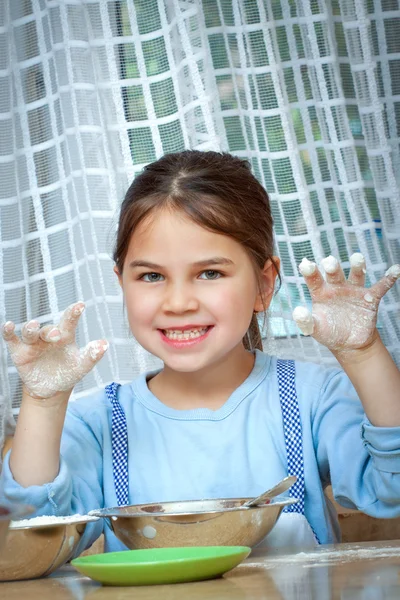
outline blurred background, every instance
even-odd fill
[[[309,304],[309,295],[297,268],[303,256],[318,261],[332,253],[348,273],[350,255],[357,250],[366,256],[369,285],[377,281],[392,264],[400,261],[400,17],[398,0],[4,0],[0,4],[0,322],[15,321],[18,333],[23,323],[35,317],[42,323],[57,321],[62,311],[75,300],[85,300],[87,308],[79,325],[78,342],[82,346],[92,339],[107,338],[111,347],[102,362],[75,389],[73,400],[114,380],[123,383],[159,364],[130,335],[111,258],[119,206],[130,181],[148,163],[166,153],[188,148],[231,152],[250,161],[255,174],[269,192],[275,224],[276,252],[281,258],[283,284],[272,305],[263,332],[266,351],[284,357],[328,363],[335,361],[327,350],[299,334],[290,316],[295,305]],[[5,435],[12,432],[21,394],[20,381],[0,340],[0,447]],[[400,364],[400,288],[398,284],[383,300],[379,316],[379,330],[394,359]]]

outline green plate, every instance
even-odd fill
[[[214,578],[220,576],[236,566],[249,555],[251,548],[243,546],[208,546],[200,547],[163,548],[124,551],[85,556],[74,559],[70,562],[78,571],[103,584],[120,586],[131,585],[144,585],[165,584],[196,581]]]

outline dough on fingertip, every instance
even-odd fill
[[[298,267],[301,274],[306,277],[311,275],[315,273],[316,269],[316,263],[308,260],[308,259],[304,257]]]
[[[100,353],[104,353],[108,348],[108,342],[103,342],[93,341],[95,342],[90,342],[88,346],[88,351],[90,356],[93,361],[96,361],[98,358]]]
[[[314,330],[314,322],[312,314],[307,308],[299,306],[295,308],[292,315],[294,320],[303,334],[308,336],[312,334]]]
[[[339,264],[338,260],[334,257],[330,255],[322,260],[321,263],[326,273],[331,274],[335,273],[338,269],[339,268]]]
[[[400,277],[400,265],[398,264],[394,264],[396,265],[393,265],[386,271],[385,276],[392,277],[396,278],[396,279]]]
[[[358,252],[357,252],[350,256],[350,264],[351,268],[360,269],[365,269],[365,264],[366,266],[364,255]]]

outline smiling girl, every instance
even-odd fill
[[[187,151],[168,155],[146,167],[129,188],[121,208],[114,258],[116,274],[123,291],[130,329],[140,344],[163,361],[163,368],[121,386],[114,383],[94,395],[67,405],[73,386],[102,358],[108,344],[102,339],[81,350],[75,344],[75,328],[85,305],[80,301],[68,308],[57,326],[40,327],[36,320],[25,324],[19,339],[11,322],[4,324],[3,335],[25,387],[12,449],[5,459],[0,488],[6,500],[36,505],[38,514],[68,515],[116,505],[210,498],[256,496],[290,473],[299,478],[290,493],[299,500],[287,508],[263,543],[269,545],[330,543],[338,538],[338,526],[323,490],[331,482],[335,499],[345,506],[360,509],[376,517],[400,516],[400,374],[376,331],[378,303],[400,275],[400,266],[392,267],[381,281],[368,290],[364,289],[365,263],[359,253],[351,258],[352,267],[347,282],[338,261],[331,257],[324,260],[325,280],[316,265],[306,259],[299,265],[312,296],[313,310],[297,309],[294,315],[301,329],[332,350],[343,369],[279,360],[262,353],[256,314],[269,309],[280,260],[273,256],[273,230],[268,195],[250,171],[248,163],[230,155],[211,152]],[[102,531],[103,521],[87,525],[78,553],[91,544]],[[106,527],[106,549],[116,550],[125,548]]]

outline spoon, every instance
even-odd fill
[[[270,500],[275,497],[281,494],[291,487],[297,480],[297,476],[288,476],[282,480],[276,485],[270,489],[266,491],[257,497],[246,502],[241,506],[246,507],[257,506],[261,504],[269,504]]]

